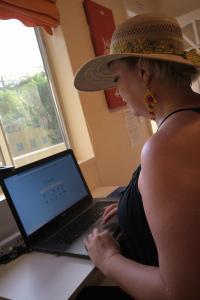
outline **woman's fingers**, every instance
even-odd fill
[[[85,247],[93,263],[104,273],[106,269],[107,264],[110,258],[111,257],[116,254],[120,254],[120,250],[118,245],[111,235],[108,230],[105,230],[101,231],[96,228],[88,235],[87,239],[84,240]]]
[[[118,206],[118,203],[114,203],[112,204],[111,204],[107,206],[104,208],[104,212],[103,215],[105,215],[106,214],[114,208]]]
[[[115,208],[107,214],[102,218],[102,224],[106,224],[104,223],[108,222],[108,220],[116,214],[117,214],[117,208]]]
[[[118,208],[118,204],[116,203],[117,204],[113,204],[106,208],[102,216],[102,224],[105,224],[111,217],[117,213]]]
[[[93,238],[94,238],[100,233],[98,229],[96,228],[94,228],[92,232],[87,236],[88,237],[84,239],[84,244],[87,246],[89,246],[90,243]]]

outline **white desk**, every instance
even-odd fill
[[[73,299],[73,297],[77,292],[86,282],[89,278],[95,274],[96,270],[90,260],[64,256],[59,256],[43,253],[33,252],[21,256],[13,261],[5,265],[0,265],[0,299],[3,297],[13,300],[62,300]],[[105,197],[115,189],[115,187],[103,187],[95,190],[92,194],[95,197]]]
[[[0,265],[0,297],[3,297],[14,300],[65,300],[70,298],[78,289],[95,269],[90,260],[68,257],[58,256],[47,254],[34,252],[32,253],[26,254],[5,265]]]

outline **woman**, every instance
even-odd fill
[[[200,261],[199,257],[200,249],[200,186],[199,182],[200,172],[200,158],[198,154],[200,150],[200,95],[191,90],[191,81],[197,77],[200,66],[200,56],[193,50],[187,52],[183,50],[183,42],[181,30],[175,19],[169,17],[150,14],[143,14],[132,18],[120,25],[114,33],[111,42],[110,54],[96,58],[86,63],[78,72],[75,79],[75,86],[80,90],[90,91],[107,89],[115,86],[120,94],[127,103],[133,107],[136,115],[156,120],[158,131],[147,141],[142,150],[141,157],[141,162],[123,196],[119,203],[119,208],[115,205],[106,209],[103,218],[105,223],[117,210],[119,217],[120,224],[124,232],[125,239],[122,251],[107,231],[99,232],[96,228],[87,238],[85,244],[92,261],[104,274],[117,282],[119,286],[135,299],[155,299],[195,300],[200,299]]]

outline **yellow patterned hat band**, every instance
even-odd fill
[[[138,38],[133,40],[128,40],[122,39],[124,40],[114,41],[111,45],[110,50],[110,54],[114,54],[133,53],[159,53],[170,54],[179,55],[183,53],[183,47],[180,47],[176,41],[169,41],[169,39],[165,40],[157,40],[143,39]]]
[[[136,53],[147,54],[168,54],[180,56],[190,61],[195,64],[200,64],[200,55],[196,52],[196,48],[189,51],[184,51],[181,43],[174,40],[165,39],[159,40],[142,39],[136,38],[138,39],[130,40],[124,40],[113,41],[110,48],[110,54]]]
[[[183,57],[195,65],[199,67],[200,65],[200,55],[198,54],[196,49],[192,49],[188,51],[184,51]]]

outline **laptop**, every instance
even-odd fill
[[[103,229],[101,223],[101,217],[104,207],[118,200],[118,198],[107,198],[99,199],[94,201],[74,155],[72,150],[70,149],[19,168],[11,171],[1,178],[1,186],[26,245],[30,250],[34,250],[62,255],[69,255],[83,257],[89,257],[84,246],[83,240],[95,226]],[[116,215],[106,226],[116,237],[120,231]]]

